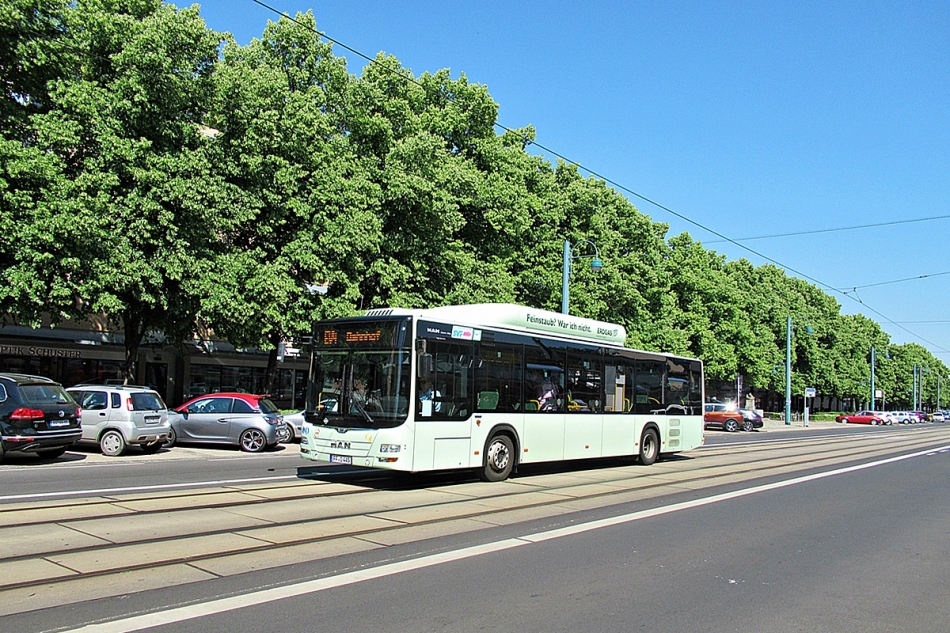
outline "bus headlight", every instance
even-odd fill
[[[401,449],[400,445],[396,444],[381,444],[379,450],[380,453],[398,453]]]

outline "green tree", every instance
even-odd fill
[[[351,313],[359,298],[359,280],[364,276],[380,247],[383,229],[375,211],[380,196],[378,186],[367,179],[367,168],[348,138],[345,117],[351,79],[342,58],[333,57],[329,43],[321,42],[311,13],[269,23],[262,37],[243,47],[229,40],[215,78],[215,105],[207,121],[220,133],[213,142],[218,174],[227,186],[227,203],[223,210],[213,258],[202,263],[200,316],[219,335],[240,347],[256,347],[270,351],[266,382],[273,388],[279,342],[308,333],[314,319]],[[323,299],[306,288],[329,282],[329,294]]]
[[[126,377],[133,378],[139,343],[150,330],[175,335],[191,330],[195,308],[189,286],[190,276],[206,247],[209,227],[214,227],[215,191],[199,129],[208,102],[211,72],[220,38],[206,27],[194,8],[179,11],[158,1],[82,0],[70,5],[62,17],[61,46],[74,53],[73,63],[61,78],[48,85],[48,104],[29,118],[30,153],[17,166],[17,174],[35,173],[37,196],[34,205],[21,205],[20,222],[31,222],[5,275],[12,287],[6,291],[21,313],[35,319],[40,310],[48,310],[54,319],[102,314],[125,332]]]

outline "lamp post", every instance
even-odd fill
[[[924,385],[924,374],[930,374],[930,368],[925,366],[920,368],[920,406],[918,410],[923,411],[925,406]]]
[[[918,367],[917,368],[917,363],[914,363],[914,401],[911,407],[914,411],[921,411],[917,406],[917,375],[920,371]]]
[[[786,360],[786,368],[785,375],[786,380],[785,397],[785,425],[791,425],[791,353],[792,331],[792,318],[788,315],[787,320]]]
[[[937,401],[936,410],[938,411],[942,410],[941,401],[941,374],[938,370],[937,375]]]
[[[871,410],[874,411],[876,410],[876,402],[875,379],[875,362],[876,358],[875,353],[875,348],[873,345],[871,348],[871,375],[870,385],[871,399]]]
[[[589,240],[582,240],[571,246],[569,241],[565,240],[563,246],[562,285],[562,301],[561,312],[564,314],[569,314],[569,281],[571,269],[571,260],[581,258],[591,258],[591,269],[595,272],[600,271],[604,263],[600,260],[598,251],[596,245]],[[588,243],[594,250],[594,255],[575,255],[573,250]]]
[[[793,330],[792,317],[788,315],[787,320],[786,360],[786,388],[785,393],[786,397],[785,402],[785,425],[791,425],[791,401],[792,397],[791,376],[791,349]],[[807,333],[813,333],[812,327],[808,326],[806,330]]]

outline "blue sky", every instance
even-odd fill
[[[670,236],[685,232],[731,259],[746,258],[758,266],[771,257],[793,275],[814,281],[839,301],[845,313],[862,313],[880,323],[895,343],[918,342],[950,365],[950,217],[918,222],[905,221],[950,215],[950,2],[861,2],[695,2],[533,1],[265,0],[271,7],[292,14],[312,8],[321,32],[369,56],[385,50],[415,74],[447,68],[487,87],[500,108],[499,123],[510,128],[535,125],[539,143],[624,187],[732,239],[900,222],[887,226],[740,242],[758,254],[753,254],[635,196],[626,194],[641,212],[670,225]],[[251,0],[205,0],[200,11],[211,29],[230,32],[244,45],[279,16]],[[351,72],[359,76],[367,61],[338,47]]]

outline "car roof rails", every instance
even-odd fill
[[[85,387],[93,387],[117,389],[136,389],[155,390],[151,387],[140,385],[133,385],[101,383],[79,383],[68,388],[71,389]]]

